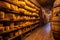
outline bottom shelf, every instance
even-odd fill
[[[31,28],[30,28],[24,32],[22,32],[22,33],[18,35],[8,39],[9,40],[13,40],[14,38],[18,38],[17,37],[22,35],[32,30],[38,26],[39,24],[36,25],[32,27],[31,25]]]

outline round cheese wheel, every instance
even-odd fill
[[[10,9],[11,8],[10,4],[6,2],[0,1],[0,6],[4,7],[5,8]]]
[[[18,1],[18,5],[22,6],[22,7],[26,6],[26,3],[23,1]]]
[[[4,14],[6,14],[2,11],[0,11],[0,18],[3,19],[4,19]]]

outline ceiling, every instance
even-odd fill
[[[50,10],[53,6],[53,4],[55,0],[35,0],[43,7],[50,8]]]

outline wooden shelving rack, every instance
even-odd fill
[[[39,14],[42,12],[40,11],[41,9],[33,3],[31,1],[27,0],[28,1],[35,6],[32,7],[31,5],[28,5],[28,3],[26,3],[26,0],[23,1],[21,1],[21,4],[17,4],[20,3],[20,1],[14,0],[12,1],[12,0],[0,0],[0,14],[1,16],[0,16],[0,40],[21,40],[21,35],[22,35],[28,32],[35,28],[38,27],[39,24],[41,19]],[[25,3],[26,5],[25,6],[28,6],[28,8],[24,7],[24,5],[22,3]],[[14,8],[17,7],[18,10],[17,11]],[[11,8],[8,8],[9,7],[9,4]],[[19,11],[19,7],[21,11]],[[35,9],[36,11],[32,10]],[[18,3],[15,2],[17,1]],[[12,7],[11,5],[13,5]],[[22,7],[21,5],[23,5]],[[22,10],[22,9],[24,9]],[[29,10],[29,9],[31,9]],[[12,8],[13,8],[13,9]]]

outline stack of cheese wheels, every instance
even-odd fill
[[[21,1],[17,0],[5,0],[16,5],[20,7],[22,7],[26,6],[26,3],[25,2],[20,0]]]
[[[37,10],[41,10],[32,3],[28,0],[24,0],[26,3],[27,4],[34,8],[39,9]]]
[[[19,15],[18,17],[17,15],[17,20],[21,20]]]
[[[22,8],[18,8],[20,9],[17,11],[24,13],[26,10]]]
[[[10,27],[9,26],[5,26],[5,31],[10,31]]]
[[[3,24],[0,24],[0,33],[5,31],[4,30]]]
[[[6,8],[7,9],[11,9],[11,7],[9,3],[2,1],[0,1],[0,6]]]
[[[15,32],[15,36],[18,36],[19,34],[19,32]]]
[[[22,30],[18,30],[20,36],[21,33],[22,35]]]
[[[4,14],[6,14],[2,11],[0,11],[0,19],[4,19]]]
[[[2,1],[0,1],[0,6],[6,8],[6,9],[10,9],[14,11],[18,11],[18,7],[12,4]]]
[[[35,11],[37,10],[26,5],[24,8],[31,11]]]
[[[26,3],[24,1],[20,1],[19,0],[18,5],[22,7],[26,6]]]
[[[14,5],[10,4],[11,8],[11,10],[19,12],[18,11],[18,7]]]
[[[14,16],[13,14],[13,20],[16,20],[17,19],[15,14]]]
[[[34,15],[38,16],[38,14],[36,13],[31,13]]]
[[[14,23],[11,23],[10,25],[10,29],[14,29]]]
[[[13,20],[14,19],[13,16],[15,14],[6,13],[4,18],[7,19],[11,20],[12,19]]]

